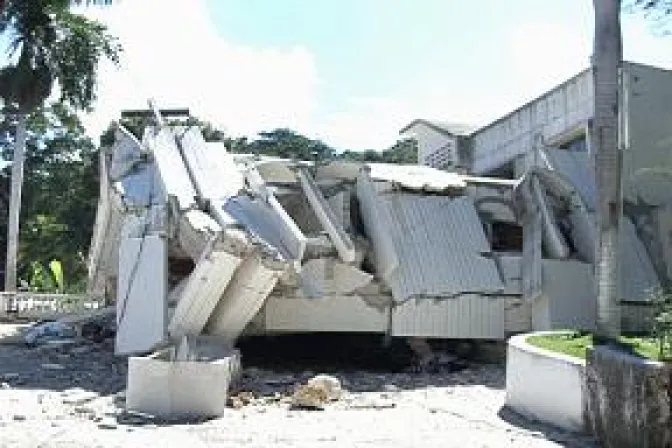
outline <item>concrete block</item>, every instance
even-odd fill
[[[161,236],[150,235],[143,238],[129,238],[122,240],[119,252],[119,267],[117,309],[117,327],[115,349],[115,354],[132,354],[145,353],[151,350],[166,337],[166,328],[167,256],[166,242]]]
[[[127,410],[151,415],[163,418],[199,418],[220,417],[224,412],[230,382],[240,365],[240,357],[237,351],[232,351],[226,356],[212,358],[187,356],[185,361],[175,361],[176,349],[172,348],[163,350],[146,357],[130,357],[128,361],[128,379],[126,400]]]

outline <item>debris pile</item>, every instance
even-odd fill
[[[191,363],[207,365],[213,361],[174,358],[184,337],[216,337],[223,347],[230,347],[240,335],[325,332],[386,334],[390,337],[501,340],[510,332],[561,327],[592,328],[594,212],[588,200],[553,165],[532,167],[518,180],[468,176],[420,166],[340,162],[316,163],[228,153],[222,144],[207,143],[197,127],[161,125],[149,126],[140,140],[119,126],[114,144],[101,154],[101,190],[89,264],[90,290],[116,297],[116,354],[154,355],[132,358],[131,377],[162,363],[175,370]],[[633,224],[625,220],[623,250],[638,254],[624,261],[623,287],[635,294],[660,284]],[[325,385],[305,384],[296,392],[296,403],[321,402]],[[426,368],[460,368],[453,360],[428,358]]]

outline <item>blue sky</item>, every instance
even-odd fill
[[[124,108],[142,107],[150,95],[162,106],[185,106],[235,135],[247,135],[278,126],[287,126],[341,149],[382,149],[395,141],[399,129],[414,118],[431,118],[483,125],[588,66],[592,43],[592,2],[588,0],[498,0],[478,1],[452,0],[214,0],[122,0],[114,7],[87,12],[107,23],[126,47],[122,69],[103,66],[97,112],[86,120],[94,135]],[[649,24],[640,17],[623,14],[625,59],[672,68],[672,38],[657,37]]]

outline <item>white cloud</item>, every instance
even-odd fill
[[[489,54],[472,55],[474,59],[466,67],[457,59],[454,66],[440,72],[428,62],[424,79],[399,85],[386,96],[341,98],[342,109],[333,110],[334,104],[320,103],[320,90],[333,87],[321,83],[313,55],[303,47],[285,48],[259,48],[225,41],[217,32],[203,0],[191,0],[188,9],[180,0],[122,0],[118,5],[89,12],[109,25],[112,32],[121,38],[125,48],[122,70],[116,70],[109,64],[103,64],[97,112],[87,120],[92,135],[96,135],[124,108],[145,108],[147,97],[154,97],[161,107],[189,107],[195,115],[205,118],[234,135],[251,135],[276,127],[289,127],[341,149],[383,149],[398,139],[398,131],[414,118],[434,118],[477,125],[483,125],[534,98],[588,66],[592,45],[592,20],[586,7],[574,22],[555,22],[552,18],[511,22],[504,38],[492,43]],[[672,45],[669,39],[654,36],[648,22],[624,14],[623,23],[625,58],[672,68]]]
[[[91,15],[107,24],[111,33],[119,37],[124,47],[121,69],[117,69],[107,62],[101,66],[99,96],[95,113],[85,120],[92,135],[96,134],[112,120],[118,118],[120,110],[132,108],[145,108],[149,97],[155,98],[159,107],[189,107],[194,115],[207,119],[235,134],[252,134],[262,129],[277,126],[305,128],[316,106],[317,71],[311,53],[300,47],[279,50],[231,44],[222,39],[212,23],[203,0],[191,0],[188,9],[180,0],[135,0],[122,2],[107,9],[86,10]]]
[[[512,84],[506,90],[513,92],[521,98],[533,98],[573,76],[589,66],[591,52],[589,30],[583,30],[580,26],[570,27],[558,23],[538,21],[519,24],[512,29],[507,44],[508,58],[508,67],[502,67],[508,70],[512,78]]]

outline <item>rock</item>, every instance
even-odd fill
[[[283,386],[292,385],[296,383],[296,378],[292,375],[285,375],[283,376],[279,376],[272,378],[264,380],[264,384],[271,386]]]
[[[90,391],[86,391],[81,389],[73,389],[67,392],[67,396],[63,398],[62,403],[70,405],[81,405],[89,402],[97,398],[98,394]]]
[[[64,366],[60,364],[50,363],[45,363],[41,365],[41,368],[47,370],[64,370],[65,368]]]
[[[77,414],[88,415],[92,415],[95,414],[95,410],[93,408],[86,406],[77,406],[72,410]]]
[[[325,405],[329,400],[329,391],[323,383],[316,383],[314,384],[308,384],[299,386],[294,393],[292,397],[292,407],[300,409],[306,409],[323,410]]]
[[[55,321],[48,321],[46,322],[41,322],[36,324],[26,331],[24,338],[25,344],[33,345],[43,343],[50,340],[69,339],[76,337],[77,334],[74,328],[64,323]]]
[[[239,398],[234,396],[235,397],[229,397],[227,401],[227,406],[234,409],[240,409],[244,406],[243,402]]]
[[[307,385],[320,387],[327,391],[328,400],[333,401],[340,399],[343,393],[343,391],[340,380],[333,376],[324,374],[320,374],[308,380]]]
[[[396,403],[388,401],[361,401],[359,402],[355,402],[348,405],[348,409],[354,409],[358,410],[371,409],[379,410],[384,409],[391,409],[396,407]]]
[[[88,353],[92,351],[91,347],[87,345],[79,345],[81,346],[74,347],[70,349],[70,353],[77,355],[78,354],[83,354]]]
[[[383,386],[383,391],[390,393],[400,392],[398,391],[402,390],[397,386],[393,384],[386,384],[384,385]]]
[[[117,429],[118,425],[116,421],[108,419],[109,420],[104,420],[99,423],[97,425],[99,429],[105,429],[110,430]]]

